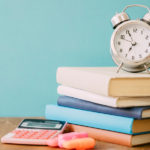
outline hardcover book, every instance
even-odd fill
[[[150,116],[150,106],[144,107],[140,107],[124,108],[118,108],[110,107],[86,101],[71,97],[65,96],[59,96],[58,101],[57,99],[57,104],[61,106],[69,107],[77,109],[85,110],[90,111],[101,113],[109,114],[114,115],[128,117],[139,119],[145,118],[149,118]]]
[[[130,73],[122,71],[122,70],[118,73],[116,73],[117,68],[115,67],[59,67],[57,71],[57,82],[60,84],[71,87],[83,90],[102,95],[109,96],[119,97],[120,96],[130,96],[128,97],[135,96],[150,96],[150,75],[145,72],[137,73]]]
[[[126,134],[110,131],[98,129],[89,127],[81,126],[77,125],[69,124],[69,131],[74,132],[87,132],[89,136],[97,140],[111,143],[116,144],[122,145],[129,146],[129,147],[134,146],[150,143],[150,133],[148,133],[137,135],[132,135]]]
[[[80,99],[86,101],[92,102],[98,104],[100,104],[113,107],[120,107],[120,108],[124,107],[128,107],[143,106],[150,106],[150,97],[113,97],[101,95],[93,93],[84,90],[76,89],[71,87],[63,86],[65,85],[60,85],[59,87],[58,85],[57,92],[58,94],[63,95]]]
[[[65,107],[54,105],[47,105],[45,115],[46,119],[50,119],[63,121],[67,121],[68,123],[86,126],[102,129],[107,130],[119,132],[129,134],[139,134],[141,133],[150,131],[150,119],[135,120],[134,118],[125,117],[112,115],[108,114],[94,112],[77,109]]]

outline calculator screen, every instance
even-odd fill
[[[19,126],[19,128],[28,128],[32,129],[30,128],[35,129],[44,129],[57,130],[61,130],[61,129],[65,123],[66,122],[61,121],[49,120],[35,119],[26,119],[24,120],[23,120]]]

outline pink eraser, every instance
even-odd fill
[[[55,137],[47,141],[47,145],[53,147],[58,147],[58,137]]]
[[[73,140],[71,139],[83,138],[88,137],[88,133],[84,132],[69,132],[71,133],[61,134],[58,136],[58,146],[61,148],[63,148],[63,143],[66,141]]]
[[[90,149],[94,148],[95,144],[95,140],[93,138],[87,137],[85,138],[80,138],[74,139],[67,141],[66,140],[63,144],[63,148],[70,149],[74,149],[79,150],[80,149],[81,150]]]

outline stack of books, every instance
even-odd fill
[[[130,146],[134,146],[143,144],[150,143],[150,75],[145,72],[139,73],[130,73],[122,71],[116,73],[117,67],[60,67],[57,71],[57,81],[60,85],[58,87],[57,91],[60,96],[59,97],[56,105],[46,105],[46,119],[52,119],[66,121],[70,124],[70,131],[84,131],[88,132],[89,136],[102,141],[109,142],[122,145]]]

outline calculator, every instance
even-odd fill
[[[1,140],[2,143],[22,144],[35,145],[47,145],[48,140],[52,140],[53,139],[63,132],[67,124],[67,122],[63,121],[53,120],[35,119],[24,119],[16,129],[2,137]]]

